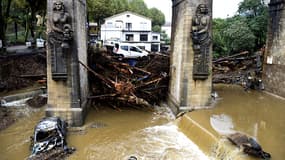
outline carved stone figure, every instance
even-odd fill
[[[65,9],[65,7],[62,1],[55,1],[53,5],[53,8],[52,17],[50,20],[50,25],[51,31],[49,34],[49,39],[52,55],[51,53],[52,73],[52,78],[55,80],[62,79],[66,79],[67,77],[67,68],[66,64],[68,51],[70,47],[71,39],[72,41],[73,33],[71,23],[71,18],[69,14]]]
[[[208,78],[209,74],[209,55],[210,51],[209,51],[211,40],[209,31],[210,27],[210,18],[207,5],[203,4],[200,4],[197,8],[195,17],[193,18],[192,27],[192,35],[194,54],[194,58],[193,79],[195,80],[199,80],[197,79],[203,80]]]

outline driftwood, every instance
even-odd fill
[[[136,59],[137,63],[136,66],[130,66],[128,63],[128,59],[122,60],[124,61],[119,61],[109,53],[103,50],[99,51],[89,50],[90,58],[89,65],[79,62],[79,63],[91,73],[89,77],[90,77],[91,95],[87,98],[95,105],[99,103],[103,103],[108,105],[113,108],[117,109],[122,106],[131,107],[139,109],[152,109],[153,104],[158,104],[160,101],[165,99],[168,87],[168,83],[169,61],[169,57],[161,54],[150,54],[148,58]]]
[[[246,79],[249,72],[256,72],[257,74],[261,74],[262,64],[262,60],[263,52],[255,52],[257,53],[251,55],[248,51],[245,51],[240,53],[225,57],[223,57],[213,61],[212,70],[213,68],[213,83],[239,84],[243,86],[245,79]]]

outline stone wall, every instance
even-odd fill
[[[285,97],[285,73],[284,75],[285,67],[285,14],[284,7],[285,3],[284,0],[271,0],[269,6],[270,10],[269,8],[270,15],[267,39],[266,50],[264,61],[264,67],[263,76],[265,87],[266,90],[272,93],[280,96]]]
[[[188,110],[200,108],[203,108],[209,104],[211,98],[212,80],[212,76],[210,72],[208,78],[203,80],[194,80],[193,77],[194,55],[193,42],[191,34],[191,29],[192,25],[193,17],[196,13],[196,10],[199,4],[205,4],[209,7],[210,23],[209,33],[211,34],[212,2],[211,0],[173,0],[173,7],[172,30],[172,37],[171,55],[170,76],[171,74],[169,97],[169,105],[173,108],[174,112],[179,112],[182,110]],[[211,59],[212,51],[210,44],[210,52],[209,54]],[[211,72],[211,60],[208,66]]]
[[[86,64],[87,62],[86,19],[86,0],[48,0],[47,13],[48,17],[47,26],[48,39],[47,54],[47,71],[48,93],[48,107],[46,111],[47,116],[58,116],[64,119],[72,126],[79,126],[83,124],[84,116],[84,111],[86,106],[88,90],[87,73],[78,63],[79,60]],[[55,57],[54,55],[58,54],[57,51],[60,50],[64,43],[56,46],[54,44],[55,38],[51,36],[51,32],[55,32],[53,25],[55,24],[54,10],[55,6],[54,2],[63,2],[65,13],[69,17],[72,33],[71,32],[72,38],[68,41],[69,45],[68,49],[65,49],[62,55]],[[54,74],[54,66],[58,67],[60,72],[65,71],[60,69],[66,66],[66,73],[64,74],[59,73]],[[62,35],[59,31],[57,34]],[[53,75],[61,75],[57,77]],[[58,22],[59,27],[61,22]],[[62,42],[55,42],[60,44]]]

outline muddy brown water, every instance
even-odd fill
[[[248,92],[244,92],[242,87],[238,86],[218,85],[213,88],[219,93],[219,97],[215,105],[215,108],[207,110],[202,110],[190,113],[189,116],[217,137],[223,137],[220,135],[226,135],[236,131],[244,133],[256,139],[265,151],[270,153],[272,157],[271,160],[285,160],[285,100],[265,93],[251,90]]]
[[[72,160],[94,160],[92,159],[105,160],[115,159],[122,160],[126,160],[131,156],[135,156],[139,159],[152,160],[175,160],[199,160],[212,159],[203,154],[201,150],[181,132],[175,123],[174,119],[169,110],[159,109],[153,113],[129,109],[125,109],[121,112],[106,108],[99,111],[91,110],[88,114],[84,127],[70,130],[68,137],[68,145],[77,148],[76,152],[67,159]],[[215,109],[206,110],[202,110],[190,113],[191,118],[195,119],[197,122],[217,136],[234,131],[240,131],[256,138],[263,148],[272,155],[272,160],[283,160],[285,156],[284,141],[285,143],[285,101],[267,94],[255,91],[245,92],[239,86],[230,86],[220,85],[215,88],[220,97],[217,101]],[[28,117],[22,118],[8,128],[0,132],[0,160],[13,160],[24,159],[28,157],[30,153],[29,149],[30,141],[29,137],[32,135],[34,126],[44,115],[44,108],[39,112],[33,113]]]
[[[181,132],[179,130],[173,121],[174,118],[170,111],[161,108],[154,112],[147,112],[130,109],[124,109],[122,112],[106,108],[108,109],[100,109],[100,111],[90,110],[84,126],[80,128],[70,129],[67,140],[69,146],[74,146],[77,150],[74,154],[67,158],[70,160],[92,160],[96,159],[101,160],[126,160],[133,155],[139,159],[189,159],[202,160],[207,158],[197,146],[192,142]],[[44,115],[43,111],[34,114],[30,117],[24,118],[14,124],[7,129],[0,132],[0,160],[13,160],[24,159],[28,157],[30,153],[29,148],[30,141],[29,136],[32,135],[34,126]]]

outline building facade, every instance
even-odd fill
[[[152,29],[152,26],[151,19],[128,11],[122,13],[114,15],[105,19],[105,23],[101,26],[101,39],[104,43],[108,41],[113,41],[115,40],[121,42],[127,43],[131,43],[145,50],[155,52],[159,52],[160,50],[160,33],[152,32],[151,27]]]

